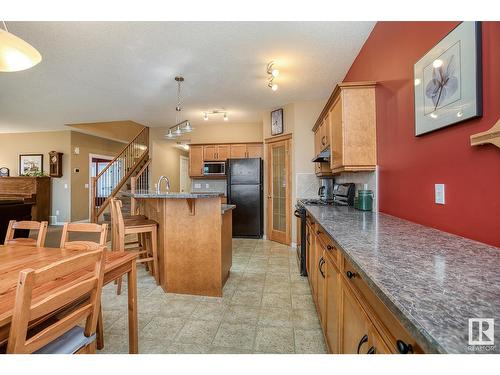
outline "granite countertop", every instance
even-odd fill
[[[487,245],[381,213],[363,212],[350,207],[326,206],[306,206],[307,210],[337,243],[345,255],[372,289],[422,345],[424,350],[431,352],[450,353],[471,353],[468,349],[468,318],[496,318],[495,329],[497,342],[499,338],[500,325],[500,248]],[[492,352],[500,352],[498,343]]]
[[[223,214],[227,212],[228,211],[232,210],[236,208],[236,205],[228,204],[222,204],[221,207],[221,214]]]
[[[129,191],[121,192],[122,195],[137,198],[151,198],[181,199],[206,198],[212,198],[216,197],[223,196],[223,194],[216,192],[193,193],[181,192],[163,192],[157,193],[156,191],[148,190],[139,190],[134,193]]]

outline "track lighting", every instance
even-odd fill
[[[270,87],[273,91],[277,91],[278,89],[278,84],[273,82],[276,77],[278,77],[279,73],[280,73],[278,69],[274,68],[275,63],[276,62],[272,61],[267,64],[267,74],[269,75],[268,80],[268,87]]]
[[[208,121],[209,117],[209,115],[217,115],[222,114],[223,116],[223,120],[225,121],[229,121],[227,111],[223,110],[213,110],[211,111],[203,112],[203,117],[204,121]]]

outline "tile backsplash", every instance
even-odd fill
[[[296,195],[297,199],[313,199],[318,198],[319,180],[314,173],[296,173],[295,185],[296,187]]]
[[[374,197],[373,207],[373,211],[378,211],[378,196],[377,192],[378,188],[377,175],[377,171],[372,172],[344,172],[339,175],[335,175],[335,183],[355,183],[356,187],[356,196],[358,190],[364,189],[364,184],[367,184],[367,189],[373,191]]]
[[[192,183],[191,188],[193,192],[217,192],[227,194],[227,181],[224,179],[216,179],[212,180],[208,179],[192,179]]]

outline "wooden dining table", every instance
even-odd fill
[[[20,271],[28,268],[37,269],[58,261],[77,255],[82,250],[75,250],[56,248],[21,246],[0,245],[0,342],[7,340],[13,312],[17,285]],[[127,275],[128,287],[128,312],[129,334],[129,353],[134,354],[138,353],[138,328],[137,305],[137,276],[136,265],[137,253],[132,251],[105,251],[105,261],[104,284],[112,282],[119,277]],[[46,287],[34,290],[34,299],[37,293],[41,295],[56,289],[61,285],[56,282]],[[61,283],[71,281],[72,275],[68,275]],[[79,279],[82,274],[72,276]],[[102,340],[97,346],[103,346]]]

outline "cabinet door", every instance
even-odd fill
[[[327,134],[329,126],[327,125],[329,121],[328,116],[326,116],[323,120],[320,126],[320,141],[321,151],[325,149],[328,145],[328,138]]]
[[[204,161],[212,161],[217,160],[216,157],[216,146],[214,145],[205,145],[207,146],[203,146],[203,157]]]
[[[326,297],[325,293],[326,289],[326,280],[325,255],[325,251],[319,241],[317,241],[318,256],[317,265],[317,308],[321,324],[324,331],[326,328]]]
[[[322,131],[324,138],[325,148],[329,146],[330,146],[330,116],[328,113],[325,117],[323,124]]]
[[[218,159],[215,159],[221,161],[225,161],[229,158],[230,152],[230,145],[219,145],[217,146],[216,157]]]
[[[332,170],[343,166],[343,132],[342,109],[342,103],[341,98],[334,103],[329,117],[330,121],[330,132],[331,136],[330,139],[331,157],[330,164]]]
[[[311,278],[310,276],[312,271],[311,270],[312,266],[311,268],[312,260],[311,262],[312,254],[312,236],[311,229],[309,224],[307,224],[306,227],[306,267],[308,275],[309,282],[311,285]]]
[[[369,348],[369,331],[370,323],[363,310],[347,285],[342,280],[341,285],[341,304],[342,308],[341,319],[342,330],[341,337],[341,353],[348,354],[366,353]]]
[[[339,272],[328,255],[327,257],[325,266],[326,272],[326,316],[325,320],[326,324],[326,332],[325,334],[330,352],[333,353],[339,353],[339,328],[340,298],[340,276]]]
[[[317,302],[317,262],[318,260],[316,246],[316,236],[314,230],[314,226],[311,226],[310,231],[311,236],[310,237],[311,242],[310,249],[311,247],[310,253],[311,257],[310,258],[310,272],[309,276],[311,288],[312,295],[315,302]]]
[[[381,336],[375,328],[374,326],[371,326],[369,330],[369,339],[367,349],[364,353],[371,354],[391,354],[391,351],[384,341]]]
[[[189,169],[189,173],[191,177],[203,176],[203,146],[192,146],[190,147],[189,156],[189,162],[190,160]]]
[[[248,144],[247,147],[247,157],[250,158],[262,158],[263,156],[263,145],[261,144]]]
[[[246,158],[247,146],[246,144],[232,144],[230,147],[230,152],[231,158]]]
[[[321,130],[319,126],[314,133],[315,151],[315,155],[318,155],[321,151]]]

